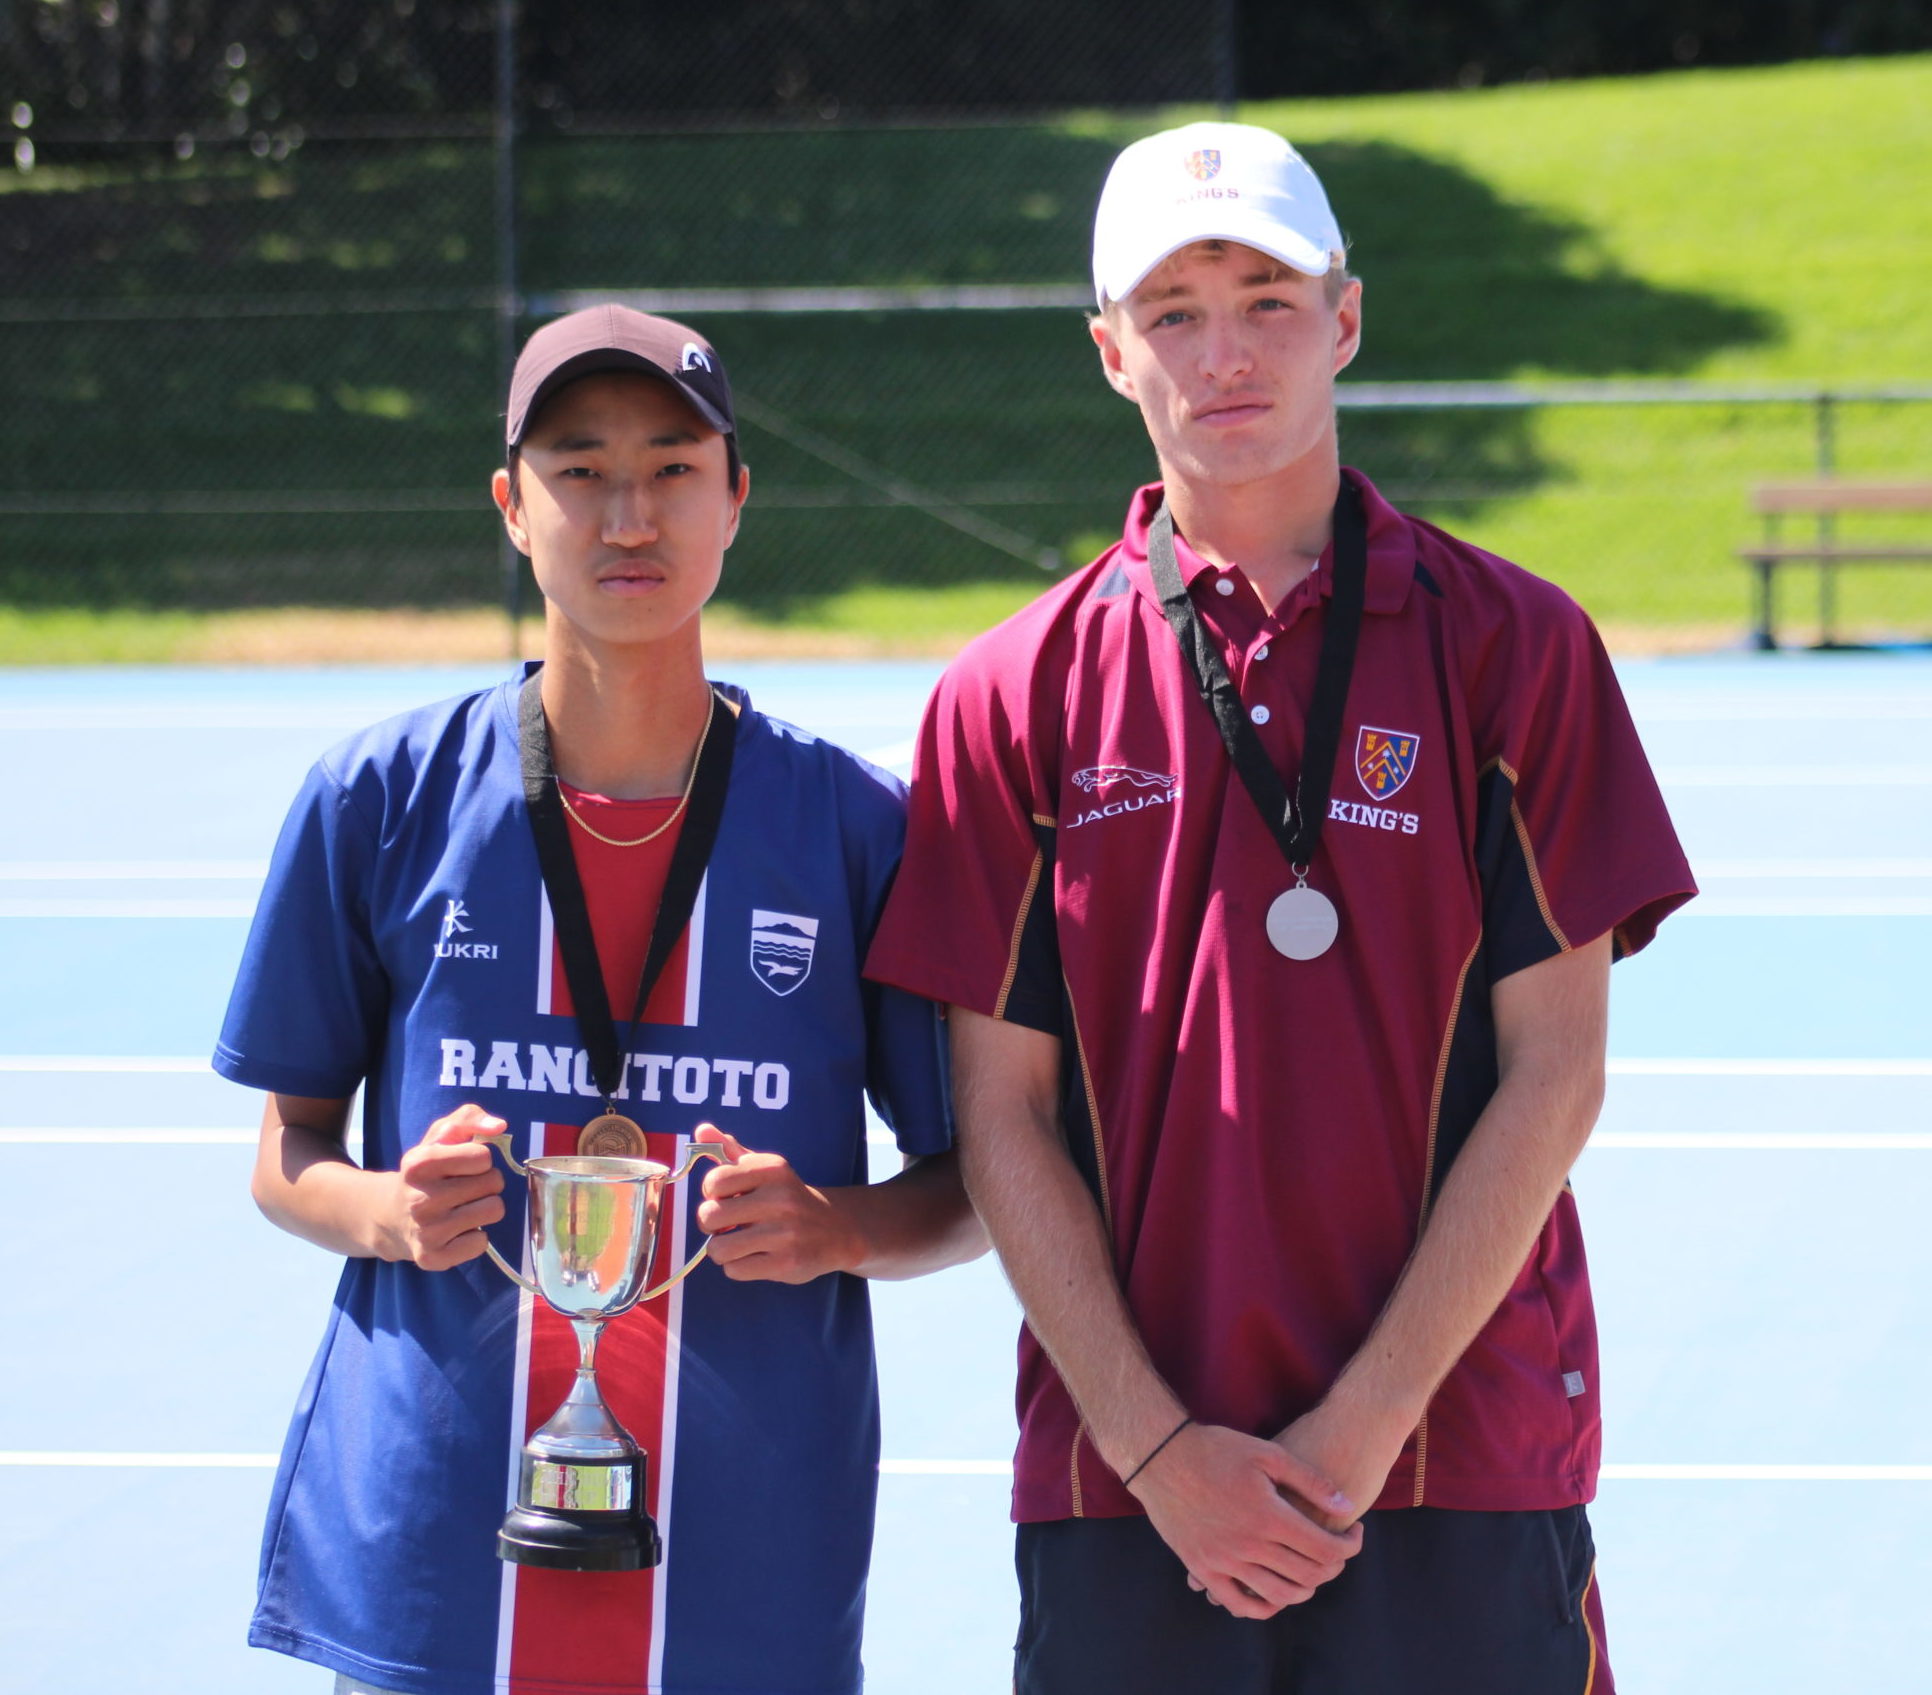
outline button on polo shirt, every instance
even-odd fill
[[[1639,948],[1694,887],[1600,643],[1580,610],[1553,586],[1396,512],[1352,471],[1363,492],[1369,544],[1365,615],[1323,836],[1308,877],[1341,914],[1337,943],[1315,961],[1287,961],[1267,944],[1265,911],[1292,876],[1229,761],[1151,586],[1145,544],[1160,488],[1136,493],[1121,544],[966,649],[935,691],[917,747],[906,853],[867,966],[875,978],[1060,1038],[1066,1143],[1104,1218],[1123,1291],[1156,1366],[1195,1418],[1271,1435],[1316,1403],[1366,1336],[1415,1245],[1429,1199],[1494,1088],[1497,1061],[1488,994],[1498,979],[1613,930],[1619,954]],[[1574,1198],[1564,1195],[1508,1297],[1439,1390],[1378,1503],[1500,1510],[1567,1505],[1591,1496],[1599,1453],[1595,1333]],[[1293,786],[1333,569],[1328,555],[1270,612],[1176,538],[1177,563],[1269,754]],[[1029,1331],[1022,1338],[1014,1512],[1023,1521],[1139,1512],[1094,1451],[1064,1386]]]

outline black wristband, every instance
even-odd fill
[[[1147,1467],[1182,1431],[1195,1422],[1191,1415],[1186,1417],[1155,1446],[1147,1455],[1122,1481],[1123,1487],[1129,1486]]]

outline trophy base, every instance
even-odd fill
[[[543,1568],[584,1571],[628,1571],[655,1567],[662,1558],[661,1540],[654,1522],[648,1516],[543,1510],[517,1505],[507,1516],[498,1532],[497,1556],[508,1562]]]

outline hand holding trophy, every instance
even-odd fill
[[[508,1131],[475,1137],[492,1145],[529,1184],[528,1223],[533,1278],[526,1278],[489,1245],[488,1255],[509,1277],[572,1322],[581,1352],[574,1382],[564,1402],[523,1447],[517,1502],[498,1531],[498,1556],[515,1563],[581,1571],[620,1571],[655,1566],[662,1556],[658,1532],[645,1507],[647,1456],[605,1403],[595,1377],[595,1351],[604,1323],[676,1286],[706,1255],[708,1239],[675,1274],[653,1289],[646,1286],[657,1241],[664,1190],[687,1175],[701,1158],[726,1159],[719,1143],[693,1142],[676,1170],[651,1160],[580,1155],[539,1157],[520,1163],[510,1151]]]

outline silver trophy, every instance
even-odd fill
[[[510,1278],[571,1321],[581,1351],[574,1382],[564,1402],[523,1447],[517,1502],[498,1531],[498,1557],[517,1563],[568,1570],[619,1571],[655,1566],[661,1558],[661,1538],[645,1507],[647,1455],[604,1402],[595,1375],[595,1351],[604,1323],[676,1286],[706,1255],[708,1239],[675,1274],[653,1289],[646,1285],[655,1250],[664,1191],[687,1175],[701,1158],[726,1159],[716,1143],[693,1142],[676,1171],[653,1160],[588,1156],[545,1156],[520,1163],[510,1151],[507,1131],[477,1137],[494,1146],[529,1185],[529,1235],[534,1278],[526,1278],[489,1245],[488,1255]]]

